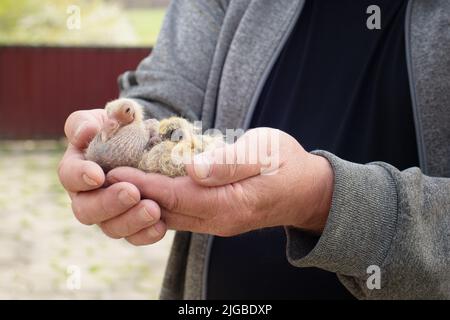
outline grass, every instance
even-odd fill
[[[155,44],[161,27],[164,16],[166,10],[163,8],[156,8],[154,9],[134,9],[126,10],[125,14],[133,28],[135,32],[138,39],[138,44],[144,46],[151,45]]]
[[[148,47],[153,46],[156,42],[162,23],[165,14],[166,8],[163,7],[159,8],[131,9],[123,10],[116,19],[120,19],[125,18],[131,27],[131,34],[135,34],[135,39],[129,39],[124,36],[127,40],[123,43],[117,39],[122,39],[116,33],[115,38],[105,34],[105,29],[100,25],[93,24],[90,28],[92,34],[89,34],[89,28],[81,30],[88,33],[76,41],[80,42],[73,42],[70,37],[71,33],[55,40],[53,33],[59,33],[63,32],[60,25],[56,25],[46,31],[42,31],[37,41],[34,34],[24,29],[18,28],[16,33],[10,33],[0,30],[0,45],[75,45],[88,46],[100,44],[101,45],[128,46],[143,46]]]

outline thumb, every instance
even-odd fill
[[[89,143],[101,128],[101,126],[104,120],[103,119],[104,110],[100,109],[96,109],[92,110],[87,110],[77,111],[71,114],[67,119],[65,125],[64,130],[69,142],[77,148],[82,149],[86,148]]]
[[[219,186],[235,182],[261,174],[261,165],[257,158],[252,160],[247,149],[242,143],[237,143],[202,153],[193,157],[192,163],[186,165],[187,174],[200,185],[209,186]]]

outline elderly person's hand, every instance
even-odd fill
[[[166,231],[166,226],[160,219],[160,209],[157,203],[151,200],[142,200],[139,190],[132,184],[125,182],[113,184],[108,187],[104,188],[105,176],[102,169],[96,163],[85,160],[83,151],[91,140],[101,128],[106,118],[106,113],[104,109],[94,109],[96,110],[78,111],[69,116],[65,125],[65,131],[69,144],[64,156],[59,165],[58,172],[61,183],[67,191],[72,201],[72,208],[76,217],[81,223],[89,225],[98,224],[105,234],[113,238],[125,238],[131,243],[136,245],[153,243],[159,241],[164,235]]]
[[[267,128],[257,128],[249,131],[234,143],[194,157],[193,163],[185,165],[189,176],[184,177],[170,178],[156,174],[148,174],[132,168],[116,168],[108,173],[107,180],[112,183],[127,182],[137,186],[143,197],[157,202],[161,207],[161,216],[169,229],[183,230],[222,236],[230,236],[257,229],[274,226],[293,226],[318,233],[322,231],[326,222],[331,203],[334,176],[330,165],[326,159],[306,152],[294,138],[287,134],[278,130]],[[262,146],[267,146],[265,154],[260,152]],[[266,137],[279,137],[276,141]]]

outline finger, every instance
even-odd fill
[[[159,174],[145,173],[140,170],[127,167],[115,168],[107,174],[107,178],[108,183],[116,183],[122,181],[128,182],[136,186],[140,190],[142,197],[154,200],[162,207],[170,211],[177,212],[188,215],[204,217],[212,217],[228,205],[222,203],[229,193],[218,188],[207,188],[200,186],[188,177],[184,177],[170,178]]]
[[[275,145],[275,141],[277,132],[275,130],[271,131],[267,130],[260,130],[256,131],[252,131],[243,136],[235,143],[200,154],[195,156],[192,164],[186,164],[186,170],[189,176],[200,185],[207,186],[219,186],[236,182],[261,174],[266,169],[268,165],[271,166],[272,156],[272,149]]]
[[[142,230],[132,235],[125,238],[128,242],[136,246],[147,245],[155,243],[161,240],[164,236],[167,230],[165,223],[160,221],[152,226],[148,228]]]
[[[131,184],[123,182],[115,184],[109,187],[86,192],[77,193],[72,199],[72,208],[76,218],[82,223],[87,225],[96,224],[112,218],[128,210],[138,203],[140,199],[140,194],[138,189]]]
[[[98,188],[103,185],[105,178],[104,172],[99,165],[93,162],[85,160],[81,151],[70,144],[69,145],[60,163],[58,170],[58,175],[61,182],[65,189],[71,192],[78,192],[92,190]]]
[[[173,179],[159,174],[147,173],[137,169],[129,167],[120,167],[109,171],[106,177],[106,184],[112,184],[120,182],[127,182],[136,186],[140,191],[143,197],[154,200],[160,205],[165,207],[170,205],[173,191]]]
[[[160,218],[160,208],[156,202],[149,200],[143,200],[138,204],[126,212],[116,217],[101,223],[100,226],[104,233],[112,238],[118,239],[130,236],[138,232],[143,229],[151,226],[158,222]]]
[[[86,148],[88,144],[96,134],[101,128],[101,126],[105,119],[105,111],[102,109],[96,109],[94,110],[87,110],[77,111],[71,114],[66,121],[64,129],[66,135],[70,143],[74,145],[77,148],[82,149]]]

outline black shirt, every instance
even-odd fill
[[[307,0],[300,17],[283,49],[266,82],[256,107],[251,126],[278,128],[292,135],[309,151],[316,149],[327,150],[344,159],[359,163],[382,161],[389,163],[400,169],[418,165],[418,161],[405,53],[404,24],[407,1],[401,0]],[[262,299],[266,298],[281,299],[322,298],[343,299],[351,297],[334,274],[314,268],[295,268],[286,261],[285,250],[286,241],[283,227],[255,231],[229,238],[215,237],[211,251],[208,278],[208,298]],[[366,25],[368,5],[378,5],[381,10],[381,29],[369,30]]]

